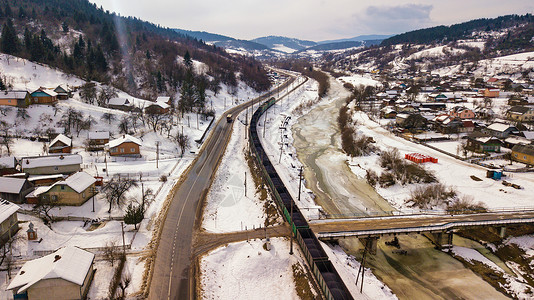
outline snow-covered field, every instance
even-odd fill
[[[299,299],[293,277],[293,265],[298,264],[303,269],[303,259],[298,255],[289,255],[289,240],[282,238],[272,238],[270,251],[264,249],[265,239],[230,244],[212,251],[201,261],[202,272],[201,277],[203,294],[201,299]]]

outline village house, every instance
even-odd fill
[[[380,113],[380,117],[386,119],[395,119],[397,114],[397,113],[393,107],[385,106],[387,107],[382,108]]]
[[[170,105],[164,102],[155,102],[153,103],[152,103],[146,107],[145,108],[145,113],[154,114],[164,114],[168,113],[170,109]]]
[[[494,123],[490,125],[484,130],[486,134],[500,138],[504,139],[508,137],[510,134],[515,133],[519,133],[519,132],[515,126],[512,126],[508,124],[498,123]]]
[[[16,203],[23,203],[26,195],[30,193],[33,189],[33,185],[26,179],[22,178],[0,177],[0,198]]]
[[[456,117],[462,119],[473,119],[475,116],[474,112],[471,110],[465,107],[461,106],[455,106],[449,111],[449,115],[453,117]]]
[[[48,147],[48,152],[51,153],[71,153],[72,149],[72,139],[62,134],[58,134],[50,143]]]
[[[57,102],[57,93],[51,90],[42,87],[31,93],[32,103],[37,104],[53,104]]]
[[[54,155],[42,156],[30,157],[22,158],[21,163],[22,171],[30,175],[38,175],[61,174],[69,174],[77,172],[81,170],[81,165],[83,161],[81,156],[77,154],[52,154]]]
[[[10,239],[16,234],[19,229],[18,222],[17,212],[20,208],[19,206],[8,201],[0,198],[0,246],[2,246]]]
[[[21,107],[25,107],[29,106],[32,102],[30,94],[26,91],[0,91],[0,105],[7,106]]]
[[[533,107],[521,106],[513,106],[507,111],[506,116],[509,119],[514,121],[527,122],[534,121],[534,109]]]
[[[72,175],[63,181],[59,181],[50,186],[44,186],[36,188],[34,191],[26,196],[26,202],[30,204],[46,203],[51,201],[58,205],[67,205],[80,206],[96,194],[95,183],[97,180],[86,172],[79,172]]]
[[[468,136],[467,140],[466,149],[477,153],[490,152],[500,152],[500,148],[503,143],[497,138],[481,134],[474,134],[469,136]]]
[[[463,125],[461,119],[447,115],[440,115],[435,117],[431,120],[431,124],[432,124],[435,130],[441,133],[446,134],[458,133],[461,130],[459,130]]]
[[[132,101],[126,98],[125,98],[115,97],[117,98],[113,98],[109,99],[107,106],[110,108],[125,111],[140,111],[140,109],[136,107]]]
[[[94,131],[88,133],[87,146],[88,150],[91,151],[97,151],[104,150],[105,146],[109,141],[110,139],[110,135],[108,131]]]
[[[109,154],[112,156],[124,156],[139,157],[141,156],[140,151],[140,146],[142,146],[142,142],[139,139],[129,135],[124,135],[120,138],[116,139],[110,141],[107,145],[109,150]]]
[[[53,91],[57,93],[57,99],[60,100],[66,100],[70,98],[71,97],[71,93],[69,89],[61,85],[58,85]]]
[[[534,165],[534,145],[531,144],[527,145],[519,144],[514,146],[511,150],[512,150],[512,159],[516,161],[524,163],[531,166]]]
[[[56,182],[64,180],[64,179],[69,176],[61,174],[60,174],[54,174],[50,175],[34,175],[28,176],[27,180],[35,186],[35,187],[42,186],[49,186],[55,183]]]
[[[18,167],[18,163],[15,157],[0,157],[0,176],[10,175],[11,174],[15,174],[19,172]]]
[[[7,288],[12,291],[15,299],[41,300],[85,299],[96,271],[93,266],[95,257],[93,253],[71,246],[67,246],[43,257],[26,262],[13,279]]]
[[[486,88],[486,89],[479,91],[483,97],[491,98],[495,98],[499,97],[500,93],[500,90],[498,89],[492,89]]]

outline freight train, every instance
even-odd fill
[[[276,98],[272,97],[259,106],[252,116],[249,131],[249,137],[250,148],[253,154],[264,179],[286,221],[290,224],[292,233],[304,255],[326,299],[331,300],[348,300],[353,298],[322,247],[315,235],[309,227],[308,223],[297,206],[277,173],[268,156],[265,152],[259,139],[257,128],[257,124],[261,115],[276,102]]]

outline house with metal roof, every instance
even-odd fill
[[[72,149],[72,139],[62,134],[58,134],[50,143],[48,147],[49,154],[50,153],[71,153]]]
[[[19,229],[18,222],[17,212],[20,208],[19,206],[8,201],[0,198],[0,246],[2,246],[10,239],[16,234]]]
[[[140,148],[142,144],[141,140],[132,136],[128,135],[124,135],[117,139],[111,140],[107,145],[109,152],[110,156],[124,156],[139,157],[141,156],[140,152]]]
[[[494,123],[490,125],[483,131],[489,135],[491,135],[500,138],[507,138],[510,134],[515,133],[519,133],[518,129],[516,127],[509,124],[499,123]]]
[[[37,203],[52,201],[59,205],[73,205],[77,206],[81,205],[96,194],[95,184],[96,180],[94,177],[87,173],[82,171],[74,174],[62,181],[59,181],[50,186],[44,186],[36,188],[34,191],[26,196],[26,202],[33,204],[39,204]]]
[[[534,166],[534,145],[531,144],[527,145],[522,144],[518,144],[514,146],[513,146],[511,150],[512,150],[512,154],[511,155],[513,160],[524,163],[531,166]]]
[[[522,106],[512,106],[506,113],[506,117],[511,120],[525,122],[534,121],[534,107]]]
[[[0,91],[0,105],[8,106],[25,107],[29,106],[31,104],[32,100],[30,94],[26,91]]]
[[[85,299],[89,290],[95,271],[93,267],[95,255],[92,253],[77,247],[67,246],[43,257],[26,262],[19,271],[8,286],[7,289],[12,291],[15,299],[27,299],[31,300],[52,299],[58,300],[67,299]]]
[[[26,195],[30,193],[34,188],[33,184],[26,179],[22,178],[0,177],[0,198],[16,203],[23,203]]]
[[[52,155],[44,156],[28,157],[22,158],[21,163],[22,171],[30,175],[62,174],[69,174],[77,172],[81,170],[81,165],[83,161],[82,156],[77,154],[54,154]]]
[[[52,90],[41,87],[40,88],[31,93],[32,103],[37,104],[52,104],[57,102],[57,96],[58,94]]]

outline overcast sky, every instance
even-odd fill
[[[316,41],[352,37],[364,34],[394,34],[437,25],[449,25],[477,18],[487,18],[510,14],[534,13],[534,0],[441,0],[422,0],[414,3],[402,0],[381,0],[369,1],[347,0],[199,0],[187,1],[165,0],[88,0],[105,9],[119,13],[124,16],[134,16],[167,27],[216,33],[246,40],[269,35],[278,35]]]

